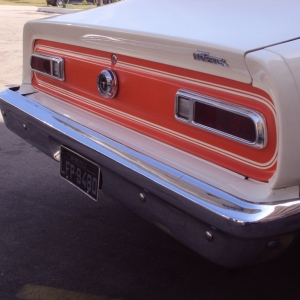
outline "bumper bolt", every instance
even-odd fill
[[[205,236],[208,242],[212,242],[214,240],[214,236],[213,235],[210,231],[206,231],[205,234]]]
[[[268,248],[270,249],[274,249],[278,247],[279,246],[279,242],[277,241],[272,241],[268,243]]]
[[[146,197],[144,193],[140,193],[139,196],[140,200],[143,202],[147,201],[146,200]]]

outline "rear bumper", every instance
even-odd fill
[[[100,166],[102,178],[102,191],[161,228],[200,254],[213,261],[226,266],[234,267],[246,264],[269,252],[268,244],[274,240],[280,240],[279,236],[284,234],[291,233],[300,228],[300,203],[299,199],[287,201],[281,204],[256,204],[247,202],[190,176],[106,137],[49,109],[35,101],[10,90],[6,90],[0,93],[0,106],[6,126],[12,131],[51,157],[59,161],[59,151],[62,144],[70,148],[95,162]],[[140,194],[145,196],[145,201],[141,201]]]

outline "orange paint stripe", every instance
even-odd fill
[[[66,79],[63,83],[36,73],[32,83],[36,88],[61,99],[132,129],[162,141],[195,155],[244,175],[259,180],[266,181],[275,173],[277,154],[276,125],[276,118],[272,100],[263,92],[249,85],[220,78],[218,83],[215,76],[163,65],[117,55],[119,62],[115,67],[110,62],[110,53],[55,43],[47,41],[36,41],[35,51],[64,57],[65,65]],[[187,89],[213,97],[241,105],[257,111],[263,114],[267,121],[269,141],[267,146],[263,149],[256,149],[177,121],[174,116],[175,93],[181,88]],[[97,91],[96,78],[103,68],[113,67],[118,76],[120,87],[119,93],[115,99],[103,99]],[[207,78],[212,80],[206,83]],[[158,73],[153,69],[157,67]]]

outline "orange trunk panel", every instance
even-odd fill
[[[59,81],[37,73],[33,77],[32,84],[37,89],[122,125],[199,157],[248,177],[262,181],[268,181],[275,171],[277,155],[276,115],[273,103],[269,95],[249,84],[240,83],[235,81],[180,68],[129,57],[117,54],[118,60],[117,65],[111,62],[111,53],[48,41],[36,40],[34,51],[64,58],[65,64],[65,81]],[[179,89],[184,89],[240,105],[261,113],[266,119],[268,135],[268,145],[262,149],[257,149],[181,122],[175,119],[175,95]],[[102,69],[112,68],[117,75],[119,82],[119,90],[117,96],[113,99],[105,99],[100,95],[96,84],[98,76]]]

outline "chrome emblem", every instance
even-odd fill
[[[118,82],[117,77],[114,71],[110,69],[106,69],[108,70],[103,70],[99,75],[97,79],[97,82],[98,90],[103,97],[108,98],[114,98],[116,95],[118,91]]]
[[[212,56],[210,56],[208,52],[206,52],[198,51],[197,53],[193,53],[193,56],[195,60],[197,60],[214,64],[226,67],[229,67],[225,59]]]

